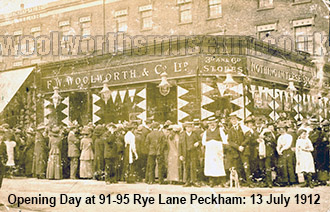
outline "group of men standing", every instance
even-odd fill
[[[231,172],[236,172],[242,186],[266,186],[271,187],[275,185],[284,186],[297,183],[302,176],[310,187],[317,184],[325,185],[328,179],[329,165],[329,123],[324,121],[321,125],[306,121],[297,124],[288,120],[281,120],[276,124],[264,118],[249,117],[242,122],[236,115],[232,115],[226,119],[218,120],[213,117],[203,122],[196,120],[179,125],[168,121],[161,124],[148,118],[145,123],[129,122],[124,124],[90,125],[82,127],[76,122],[71,123],[68,128],[54,126],[48,127],[40,125],[35,129],[35,133],[28,132],[28,136],[34,152],[31,162],[32,172],[37,178],[61,179],[66,176],[75,179],[82,178],[104,180],[109,184],[124,181],[129,183],[138,182],[168,184],[182,184],[186,186],[219,185],[226,186]],[[0,179],[3,175],[7,156],[13,160],[17,151],[8,151],[8,145],[16,136],[5,136],[1,141],[0,150],[7,150],[0,154]]]

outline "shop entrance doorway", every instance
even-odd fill
[[[171,86],[170,91],[167,95],[163,96],[159,91],[159,89],[156,84],[150,84],[149,83],[147,92],[148,108],[148,117],[154,117],[154,120],[158,122],[163,123],[167,120],[169,120],[176,124],[177,121],[177,90],[176,86]]]
[[[69,112],[71,121],[77,120],[79,124],[85,125],[88,124],[89,117],[88,110],[88,96],[87,92],[74,92],[70,93],[70,101],[69,106],[70,104],[70,110]]]

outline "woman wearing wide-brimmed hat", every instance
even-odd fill
[[[94,147],[94,174],[95,178],[99,180],[102,176],[104,173],[104,142],[102,138],[101,137],[102,135],[105,131],[104,127],[101,125],[97,125],[93,133],[93,138],[92,136]]]
[[[81,140],[80,145],[81,152],[80,159],[80,178],[84,178],[91,179],[93,176],[93,162],[94,158],[93,141],[91,137],[92,135],[92,130],[89,126],[85,126],[82,130],[81,133],[83,137]]]
[[[50,147],[48,162],[46,174],[46,178],[49,179],[62,179],[62,174],[61,155],[62,139],[60,135],[60,128],[57,126],[53,126],[49,133],[49,149]]]
[[[45,177],[47,165],[48,151],[47,143],[45,138],[43,135],[43,133],[46,127],[43,123],[39,124],[36,130],[35,142],[34,149],[33,171],[37,178],[44,179]]]

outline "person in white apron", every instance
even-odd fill
[[[209,177],[209,182],[211,187],[217,185],[220,177],[226,176],[224,165],[224,155],[223,144],[227,144],[227,137],[224,132],[222,128],[217,128],[218,124],[216,118],[209,118],[209,128],[204,133],[202,139],[202,143],[205,147],[205,155],[204,174]]]

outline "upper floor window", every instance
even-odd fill
[[[182,23],[188,23],[192,22],[192,4],[191,0],[178,0],[179,8],[179,22]]]
[[[81,25],[81,34],[83,37],[90,36],[91,34],[91,16],[87,16],[85,17],[81,17],[79,20],[79,21]]]
[[[35,27],[31,28],[31,35],[35,38],[40,36],[41,34],[41,27],[39,26],[37,27]]]
[[[269,24],[261,25],[257,26],[258,39],[266,41],[265,39],[267,39],[271,33],[273,31],[277,30],[277,24],[275,23],[271,23],[273,24]]]
[[[221,16],[222,12],[221,4],[221,0],[209,0],[208,3],[208,17],[211,18],[216,18]]]
[[[143,6],[139,7],[139,11],[141,15],[141,28],[142,30],[147,29],[151,29],[153,24],[152,19],[152,5],[145,5],[147,6]]]
[[[62,35],[60,36],[62,36],[62,40],[65,41],[69,40],[68,39],[67,35],[68,37],[70,30],[70,21],[68,20],[65,21],[63,21],[59,22],[59,27]]]
[[[312,28],[313,22],[314,22],[312,18],[308,19],[297,20],[293,21],[294,30],[295,38],[296,50],[303,51],[307,52],[312,54],[314,49],[313,48],[313,33]]]
[[[273,0],[259,0],[259,8],[266,8],[273,7]]]
[[[128,26],[128,14],[127,9],[118,11],[115,12],[116,26],[116,31],[119,32],[127,32]]]

